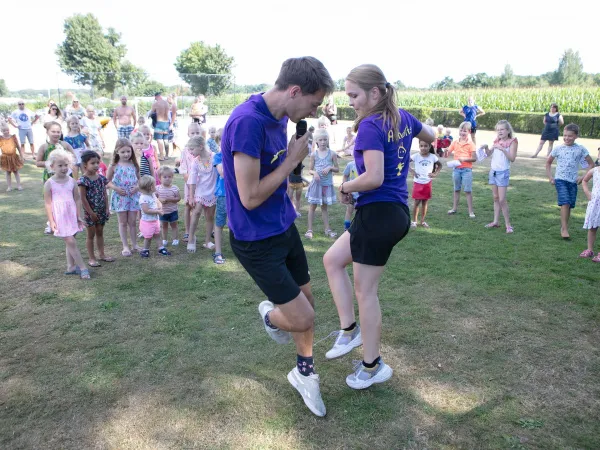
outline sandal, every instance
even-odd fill
[[[90,279],[90,273],[88,269],[82,269],[80,274],[80,278],[83,279]]]
[[[417,222],[411,222],[410,228],[415,229],[417,228]]]
[[[196,242],[188,242],[187,248],[187,252],[190,253],[195,253],[196,251]]]
[[[507,234],[511,234],[514,233],[514,230],[512,226],[508,226],[507,228],[506,226],[506,232]]]
[[[334,238],[337,237],[337,233],[334,232],[330,229],[328,229],[324,231],[325,235],[326,236],[330,238]]]
[[[132,255],[132,254],[130,250],[124,250],[120,253],[122,253],[122,256],[127,257],[133,256]]]
[[[184,234],[182,239],[184,242],[188,242],[189,238],[189,234],[185,233],[187,234]]]
[[[494,222],[492,222],[485,225],[485,228],[499,228],[499,224]]]
[[[594,252],[590,250],[587,249],[580,253],[579,257],[582,258],[593,258],[594,256]]]
[[[79,275],[81,272],[79,267],[77,266],[75,266],[75,269],[71,271],[66,271],[65,270],[64,275]]]
[[[426,222],[422,222],[421,225],[422,227],[426,228],[430,228],[430,227]]]
[[[115,258],[108,256],[103,256],[105,257],[101,257],[100,260],[104,262],[114,262],[115,260]]]
[[[210,250],[212,250],[215,246],[215,244],[214,243],[209,241],[208,243],[204,243],[202,246],[207,249]]]
[[[89,261],[88,264],[88,266],[96,268],[94,267],[101,267],[101,264],[96,261],[95,262]]]
[[[600,254],[597,254],[593,259],[592,257],[592,261],[598,263],[600,263]]]
[[[213,262],[218,265],[224,264],[225,263],[225,259],[223,257],[221,253],[215,253],[211,256],[213,257]]]
[[[312,230],[308,230],[305,234],[304,236],[309,239],[312,239],[313,237],[313,232]]]
[[[453,209],[452,209],[448,211],[448,215],[453,215],[457,213],[457,211]]]

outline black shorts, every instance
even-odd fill
[[[471,134],[474,134],[472,135],[476,134],[477,128],[477,126],[472,126],[471,130]]]
[[[285,304],[296,298],[300,293],[300,287],[310,282],[310,275],[306,255],[296,226],[292,224],[288,230],[281,234],[257,241],[241,241],[236,239],[230,229],[230,242],[233,252],[244,268],[269,300],[275,304]]]
[[[402,203],[388,202],[375,202],[359,207],[349,229],[351,253],[353,262],[366,265],[377,266],[384,266],[387,262],[394,246],[405,237],[409,230],[410,224],[410,213],[408,207]]]

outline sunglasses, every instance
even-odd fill
[[[18,106],[22,106],[25,104],[23,103],[18,103]]]
[[[51,108],[51,110],[58,110],[58,108],[53,108],[55,107]]]

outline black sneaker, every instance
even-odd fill
[[[145,249],[141,251],[139,253],[142,258],[148,258],[150,257],[150,253],[149,250]]]
[[[164,256],[171,256],[171,252],[170,252],[165,248],[163,247],[158,250],[158,253]]]

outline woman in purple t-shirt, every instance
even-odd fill
[[[345,381],[351,388],[362,389],[387,380],[392,376],[392,369],[384,363],[380,356],[381,314],[377,293],[380,278],[393,248],[408,232],[410,224],[407,181],[412,140],[416,137],[429,143],[435,140],[433,128],[423,124],[410,114],[396,106],[396,91],[378,67],[373,65],[361,65],[352,70],[346,78],[345,86],[350,105],[357,113],[354,129],[357,133],[354,152],[358,175],[355,179],[342,183],[339,189],[345,203],[354,191],[359,194],[356,204],[356,215],[349,229],[332,246],[324,256],[324,263],[333,297],[340,317],[341,329],[334,345],[325,355],[329,359],[340,357],[364,343],[363,363]],[[353,267],[355,292],[359,308],[360,328],[355,322],[352,287],[346,268],[351,262]]]

